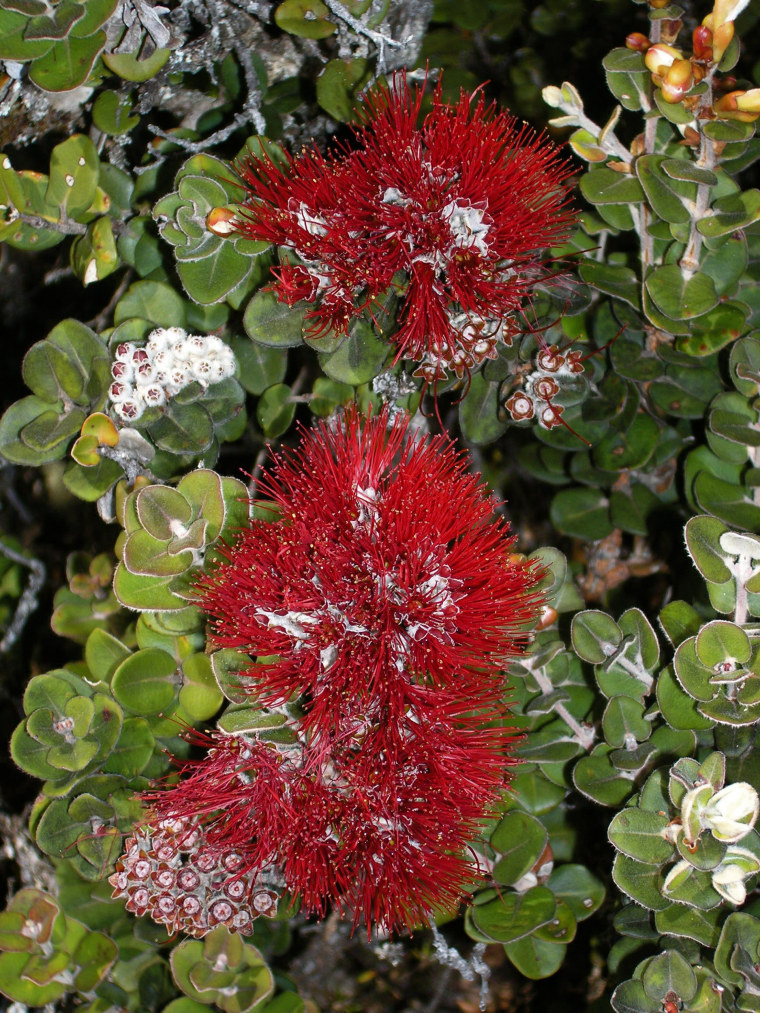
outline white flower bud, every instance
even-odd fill
[[[712,885],[719,894],[731,903],[738,906],[744,903],[746,896],[745,878],[740,868],[733,864],[721,864],[712,874]]]
[[[115,351],[115,359],[118,361],[131,361],[132,355],[136,347],[135,343],[129,342],[123,342],[118,345]]]
[[[117,380],[109,387],[109,397],[114,404],[119,404],[125,401],[131,400],[133,392],[132,384]]]
[[[142,388],[141,392],[147,406],[160,406],[166,403],[167,398],[164,389],[159,385],[154,384]]]
[[[131,382],[134,376],[134,370],[132,362],[118,359],[112,364],[111,373],[115,380],[125,382]]]
[[[148,340],[145,347],[149,354],[153,355],[168,348],[177,341],[183,340],[186,336],[184,329],[177,327],[159,328],[153,330],[148,336]]]
[[[725,787],[713,795],[702,811],[701,820],[704,827],[710,829],[717,840],[728,843],[734,843],[742,839],[752,830],[760,813],[760,799],[756,790],[747,782],[739,782]]]
[[[195,359],[192,363],[190,370],[191,376],[206,387],[211,382],[212,372],[212,363],[207,359]]]
[[[139,419],[142,415],[144,411],[144,406],[141,399],[132,398],[131,400],[125,401],[114,405],[114,410],[118,417],[126,422],[133,422]]]
[[[190,359],[197,358],[207,358],[209,353],[208,344],[207,340],[204,336],[198,335],[189,335],[185,343],[185,356]]]

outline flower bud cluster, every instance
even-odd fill
[[[126,897],[126,908],[138,916],[147,914],[157,923],[166,925],[171,934],[181,931],[200,938],[216,925],[225,924],[229,929],[245,935],[252,933],[252,917],[274,917],[283,883],[270,869],[265,875],[253,874],[247,866],[244,850],[231,847],[218,847],[208,842],[199,823],[191,819],[166,819],[140,827],[126,840],[125,850],[109,880],[114,889],[113,897]]]
[[[513,339],[511,319],[484,318],[475,313],[458,312],[449,314],[451,334],[455,335],[455,340],[444,345],[432,342],[430,350],[424,353],[420,364],[412,375],[423,378],[429,383],[445,380],[450,370],[460,379],[488,359],[498,358],[500,344],[511,346]]]
[[[549,345],[541,349],[536,356],[536,369],[523,378],[523,389],[513,393],[505,403],[504,407],[514,421],[519,422],[536,419],[542,428],[549,429],[564,424],[561,417],[565,407],[555,401],[562,391],[563,384],[567,385],[573,378],[584,373],[581,351],[572,351],[565,353],[555,345]]]
[[[734,20],[747,4],[748,0],[718,0],[713,11],[692,31],[692,54],[687,54],[670,43],[675,41],[683,23],[679,20],[672,22],[662,21],[663,36],[656,44],[640,32],[631,32],[626,39],[626,47],[643,54],[645,63],[664,101],[673,104],[682,103],[697,113],[698,96],[689,94],[694,86],[707,78],[715,91],[727,93],[717,97],[706,111],[700,107],[699,114],[752,123],[760,117],[760,89],[732,90],[735,79],[728,77],[715,79],[715,71],[735,35]],[[657,6],[653,0],[649,0],[651,7]],[[670,26],[671,30],[666,32],[664,26]]]
[[[123,422],[131,424],[139,420],[148,408],[164,406],[169,399],[193,382],[197,382],[205,388],[233,375],[235,371],[235,358],[229,347],[217,336],[188,335],[184,329],[176,327],[154,329],[149,335],[147,342],[141,346],[133,342],[122,342],[117,346],[111,371],[113,378],[108,394],[114,414]]]

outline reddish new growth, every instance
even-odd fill
[[[510,555],[511,539],[478,477],[467,472],[468,461],[443,436],[426,440],[409,431],[408,421],[383,414],[365,420],[353,411],[304,435],[300,448],[277,455],[262,488],[279,509],[270,522],[254,520],[200,585],[203,606],[211,618],[211,643],[258,657],[244,677],[256,702],[282,716],[289,735],[276,742],[250,736],[215,735],[209,752],[176,787],[152,793],[152,820],[201,819],[206,846],[243,855],[245,876],[279,878],[307,911],[323,915],[328,903],[389,931],[427,921],[433,908],[454,906],[478,871],[468,847],[500,799],[512,734],[505,724],[503,666],[520,651],[540,608],[536,570]]]
[[[548,274],[542,251],[567,239],[573,216],[567,207],[569,168],[553,145],[496,107],[463,92],[456,106],[443,101],[439,85],[431,109],[419,126],[422,90],[410,90],[403,75],[396,77],[391,88],[370,93],[360,111],[361,123],[354,129],[355,147],[325,156],[313,148],[278,163],[266,157],[248,161],[240,170],[250,195],[237,230],[250,239],[266,240],[295,251],[299,260],[279,266],[275,290],[287,303],[308,300],[315,335],[332,329],[342,334],[364,309],[382,305],[381,296],[393,287],[402,295],[397,329],[392,338],[399,355],[421,362],[417,373],[429,380],[445,377],[450,368],[460,377],[486,358],[496,358],[498,341],[511,342],[510,319],[534,285]]]

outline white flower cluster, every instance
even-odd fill
[[[233,375],[235,370],[235,358],[229,347],[217,336],[188,335],[181,327],[153,329],[143,347],[131,342],[123,342],[117,346],[111,372],[114,380],[109,389],[109,396],[115,415],[122,421],[129,424],[138,420],[147,408],[161,406],[185,387],[196,381],[206,387]]]

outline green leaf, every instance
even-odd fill
[[[505,815],[491,836],[490,844],[500,856],[493,869],[493,876],[498,882],[508,885],[514,884],[535,865],[545,848],[548,838],[547,832],[539,820],[519,810],[514,810]]]
[[[684,201],[693,203],[696,197],[696,184],[674,179],[667,175],[663,168],[663,163],[669,160],[663,155],[642,155],[636,159],[634,165],[637,176],[656,215],[663,220],[671,224],[687,224],[690,220],[690,215],[685,205]]]
[[[271,439],[281,435],[289,429],[295,415],[296,405],[291,396],[291,389],[288,385],[280,383],[269,387],[262,395],[257,405],[257,419],[265,435]]]
[[[288,358],[286,348],[268,347],[260,343],[236,336],[232,341],[232,347],[238,366],[238,379],[247,392],[259,396],[269,387],[282,382],[286,374]]]
[[[254,267],[255,259],[238,252],[230,241],[223,240],[213,253],[200,259],[192,260],[178,260],[177,271],[187,294],[196,302],[204,305],[219,302],[245,281]]]
[[[606,264],[589,259],[581,262],[578,269],[581,279],[587,284],[600,291],[626,302],[637,309],[640,303],[639,286],[637,276],[633,270],[622,265]]]
[[[649,295],[662,312],[674,320],[687,320],[705,314],[717,305],[718,298],[712,278],[703,273],[696,273],[686,280],[680,267],[675,264],[661,267],[657,267],[648,274],[645,283]]]
[[[516,941],[505,945],[505,953],[514,966],[526,977],[533,980],[549,977],[557,971],[561,965],[567,952],[566,946],[560,943],[547,941],[531,936]]]
[[[621,47],[614,49],[604,57],[603,62],[609,89],[625,109],[636,110],[649,107],[650,86],[650,75],[644,63],[643,54]]]
[[[686,545],[693,562],[704,578],[715,583],[723,584],[731,578],[731,573],[726,564],[729,555],[720,547],[720,536],[729,530],[718,518],[702,515],[688,519],[684,531]]]
[[[623,639],[623,633],[617,623],[607,614],[598,610],[586,610],[574,616],[571,626],[571,637],[574,650],[583,660],[596,664],[602,664],[615,654]]]
[[[749,638],[743,629],[733,623],[723,620],[714,620],[704,625],[696,637],[695,646],[697,656],[702,664],[713,670],[728,659],[740,665],[744,665],[749,661],[751,654],[751,647]]]
[[[698,231],[709,238],[717,238],[745,228],[760,219],[760,190],[752,189],[722,197],[715,201],[712,210],[712,214],[702,218],[697,224]]]
[[[106,41],[105,31],[98,31],[86,38],[76,38],[73,33],[56,43],[43,55],[32,61],[29,72],[29,79],[40,88],[46,91],[55,92],[72,90],[85,82]]]
[[[610,745],[618,748],[627,746],[634,741],[642,742],[650,737],[652,730],[652,724],[644,718],[644,703],[627,695],[616,695],[610,699],[605,709],[602,719],[602,728],[605,739]]]
[[[616,814],[611,823],[608,832],[609,840],[619,851],[633,859],[651,865],[662,865],[674,857],[674,846],[662,836],[669,822],[669,816],[658,812],[650,812],[634,808],[627,808]]]
[[[472,908],[472,920],[477,929],[486,936],[496,941],[509,943],[528,935],[538,928],[549,923],[554,916],[556,908],[556,899],[551,890],[543,886],[536,886],[522,894],[506,893],[502,897]]]
[[[371,380],[382,370],[384,363],[390,352],[390,346],[376,334],[371,323],[358,317],[350,326],[348,336],[335,351],[318,355],[320,366],[325,374],[333,380],[354,386],[358,386]]]
[[[329,37],[336,31],[336,25],[329,20],[330,10],[319,0],[287,0],[279,4],[274,13],[274,20],[279,27],[290,34],[311,39],[321,39]]]
[[[592,754],[581,758],[576,764],[573,770],[573,782],[580,792],[599,804],[616,807],[620,806],[632,793],[632,783],[612,762],[607,751],[611,748],[605,745],[602,749],[596,748]]]
[[[660,933],[694,940],[704,946],[714,950],[719,937],[719,922],[722,916],[719,909],[705,911],[676,904],[672,904],[667,908],[655,913],[655,925]]]
[[[49,179],[46,196],[46,200],[60,208],[62,215],[75,219],[90,208],[96,193],[99,176],[99,160],[97,150],[89,137],[81,134],[75,134],[54,147],[51,154]]]
[[[760,531],[760,509],[744,488],[722,480],[702,470],[696,477],[694,484],[694,496],[699,507],[734,526],[744,529]]]
[[[612,873],[614,882],[623,893],[642,906],[652,910],[659,911],[668,907],[670,902],[661,894],[662,875],[658,867],[647,863],[643,863],[619,853],[615,857]]]
[[[655,1001],[664,1002],[670,993],[675,993],[684,1004],[688,1004],[697,990],[697,979],[693,969],[679,952],[672,950],[667,950],[654,957],[648,962],[642,978],[642,984],[647,995]]]
[[[291,307],[277,299],[273,293],[259,290],[249,302],[244,313],[243,325],[248,336],[254,341],[262,345],[278,347],[293,347],[301,344],[306,306],[301,304]]]
[[[498,380],[488,380],[480,371],[472,376],[467,394],[459,403],[459,422],[464,438],[472,443],[481,445],[492,442],[504,433],[506,425],[499,417],[500,402],[499,395],[501,384]]]
[[[347,60],[337,59],[329,61],[316,80],[316,95],[318,104],[332,117],[341,122],[346,122],[354,118],[354,113],[357,102],[357,96],[370,78],[368,60],[361,58]]]
[[[617,986],[610,999],[610,1004],[615,1013],[660,1013],[661,1005],[659,1008],[648,999],[640,980],[630,979]]]
[[[171,655],[159,648],[150,648],[136,652],[118,666],[112,678],[112,690],[117,701],[128,710],[139,715],[158,714],[171,706],[177,696],[177,663]]]
[[[114,321],[116,325],[132,317],[148,320],[158,327],[183,327],[186,323],[184,302],[171,286],[162,282],[146,280],[133,283],[117,304],[114,313]]]
[[[170,50],[158,48],[151,55],[143,58],[136,54],[103,53],[103,61],[109,70],[123,79],[131,82],[142,83],[153,77],[161,70],[168,60],[171,54]]]
[[[593,204],[599,205],[610,204],[634,204],[643,202],[645,198],[645,193],[638,181],[632,175],[622,174],[606,167],[602,167],[591,170],[580,177],[580,189],[586,200]]]
[[[609,499],[599,490],[583,486],[559,491],[555,496],[550,507],[550,514],[553,525],[566,535],[596,541],[604,538],[612,532],[612,525],[609,515]]]
[[[208,411],[199,403],[180,404],[175,399],[170,405],[169,410],[157,421],[150,426],[149,435],[158,448],[174,454],[201,454],[211,446],[214,438],[214,426]]]
[[[104,133],[114,136],[121,136],[127,133],[139,123],[139,116],[132,115],[133,105],[132,94],[124,95],[112,90],[107,90],[99,94],[93,106],[92,115],[95,126]]]
[[[583,865],[570,863],[555,867],[550,876],[547,885],[551,890],[569,906],[577,921],[581,921],[591,916],[602,904],[605,894],[605,888],[601,881]]]

